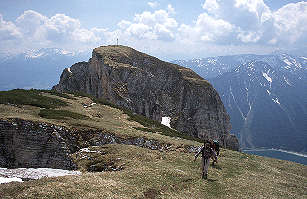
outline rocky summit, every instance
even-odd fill
[[[77,63],[63,71],[59,84],[55,85],[53,89],[60,92],[81,92],[90,94],[96,97],[105,99],[121,107],[129,109],[136,113],[157,121],[162,121],[162,117],[170,121],[170,127],[180,132],[200,138],[208,138],[219,139],[222,144],[228,148],[238,150],[239,146],[237,138],[233,135],[229,134],[231,128],[230,119],[218,94],[209,82],[202,78],[190,69],[178,65],[165,62],[158,59],[125,46],[111,46],[102,46],[94,49],[90,61]]]

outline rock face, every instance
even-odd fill
[[[113,103],[160,122],[163,117],[170,117],[170,123],[171,127],[177,130],[199,138],[210,138],[219,139],[226,147],[238,150],[239,146],[238,141],[235,137],[229,134],[231,128],[230,119],[218,94],[210,84],[191,70],[174,64],[168,63],[125,46],[103,46],[93,50],[92,57],[88,62],[83,62],[75,64],[71,67],[64,70],[61,76],[59,84],[52,88],[61,92],[67,91],[88,93],[97,97],[106,99]]]
[[[40,167],[43,168],[70,169],[76,169],[76,167],[69,155],[72,151],[72,150],[59,133],[63,134],[67,133],[63,128],[50,125],[35,123],[29,121],[19,120],[10,121],[4,120],[0,120],[0,167],[9,168],[36,168]]]

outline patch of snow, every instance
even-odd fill
[[[276,103],[280,105],[280,103],[277,97],[276,99],[272,98],[272,100],[275,104]]]
[[[89,104],[82,104],[84,108],[88,108],[94,106],[92,105],[96,105],[96,103],[93,103]]]
[[[246,118],[240,108],[234,96],[232,91],[232,87],[230,85],[230,93],[233,99],[233,100],[235,103],[243,119],[246,120]]]
[[[61,54],[66,55],[70,54],[74,55],[74,53],[69,51],[63,50],[60,51]]]
[[[33,58],[34,59],[40,57],[44,55],[44,52],[39,53],[31,52],[25,55],[26,58]]]
[[[287,69],[290,69],[291,67],[288,65],[283,68]]]
[[[11,178],[0,177],[0,184],[4,183],[17,182],[22,182],[22,179],[20,178],[15,177]]]
[[[299,63],[294,59],[293,58],[294,64],[297,68],[302,68],[302,65]]]
[[[74,55],[74,52],[66,51],[68,50],[58,49],[51,49],[49,50],[53,50],[54,53],[61,55]]]
[[[208,59],[207,62],[212,64],[216,64],[217,60],[215,59]]]
[[[171,118],[169,117],[162,117],[162,119],[161,124],[162,124],[169,127],[170,128],[171,128],[170,124]]]
[[[288,65],[292,65],[292,63],[287,59],[285,59],[282,61]]]
[[[267,81],[271,83],[272,83],[272,78],[268,76],[268,74],[263,72],[263,74],[262,72],[264,79],[265,77]]]
[[[198,59],[192,59],[192,63],[198,63],[199,65],[200,61],[199,59]]]
[[[307,60],[307,58],[305,57],[299,57],[306,60]]]
[[[80,149],[80,152],[93,153],[102,153],[99,151],[93,151],[88,148],[84,148]]]
[[[289,79],[288,81],[284,75],[284,79],[286,83],[290,86],[292,86],[290,82],[289,83]]]
[[[39,179],[45,177],[56,177],[70,175],[81,175],[81,172],[77,171],[65,170],[61,169],[43,168],[19,168],[15,169],[0,169],[0,174],[1,176],[5,176],[7,178],[12,178],[31,179]]]
[[[250,63],[248,63],[248,68],[251,69],[254,67],[254,63],[252,62]]]

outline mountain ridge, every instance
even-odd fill
[[[304,86],[307,82],[307,76],[306,69],[307,63],[305,57],[297,57],[282,53],[283,54],[263,55],[240,55],[214,58],[218,64],[210,63],[210,59],[200,59],[197,65],[189,65],[193,69],[198,67],[200,76],[208,75],[207,80],[212,83],[219,93],[231,118],[233,132],[238,136],[242,147],[256,147],[278,148],[288,150],[293,150],[299,152],[306,152],[307,146],[302,140],[307,140],[305,133],[307,128],[305,118],[307,118],[306,112],[307,98]],[[219,72],[219,66],[227,65],[222,72]],[[192,63],[191,61],[181,62],[187,66]],[[207,69],[214,69],[212,72]],[[263,139],[261,142],[259,137]],[[243,60],[240,64],[240,59]]]
[[[62,70],[66,67],[76,62],[89,59],[89,55],[85,52],[84,53],[70,52],[66,51],[62,49],[52,48],[45,49],[41,49],[36,51],[26,51],[26,52],[14,55],[8,55],[1,58],[0,63],[0,90],[7,90],[19,88],[30,89],[30,88],[43,89],[51,88],[56,82]]]

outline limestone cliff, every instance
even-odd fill
[[[239,146],[237,138],[229,133],[231,128],[230,119],[218,94],[209,82],[203,79],[191,70],[175,64],[168,63],[125,46],[103,46],[93,50],[92,57],[88,62],[82,62],[75,64],[71,67],[64,70],[61,76],[59,84],[52,88],[61,92],[67,91],[78,92],[84,92],[95,96],[99,98],[104,98],[117,105],[130,109],[136,113],[144,115],[149,118],[159,121],[164,117],[171,117],[170,123],[171,127],[181,132],[189,134],[195,137],[219,139],[224,146],[233,149],[238,150]]]
[[[63,128],[58,126],[32,122],[19,119],[10,120],[4,120],[0,119],[0,167],[9,168],[36,168],[40,167],[45,168],[68,169],[76,169],[76,166],[70,157],[70,155],[78,145],[67,142],[60,134],[65,135],[68,131]],[[72,136],[70,140],[74,140]]]

